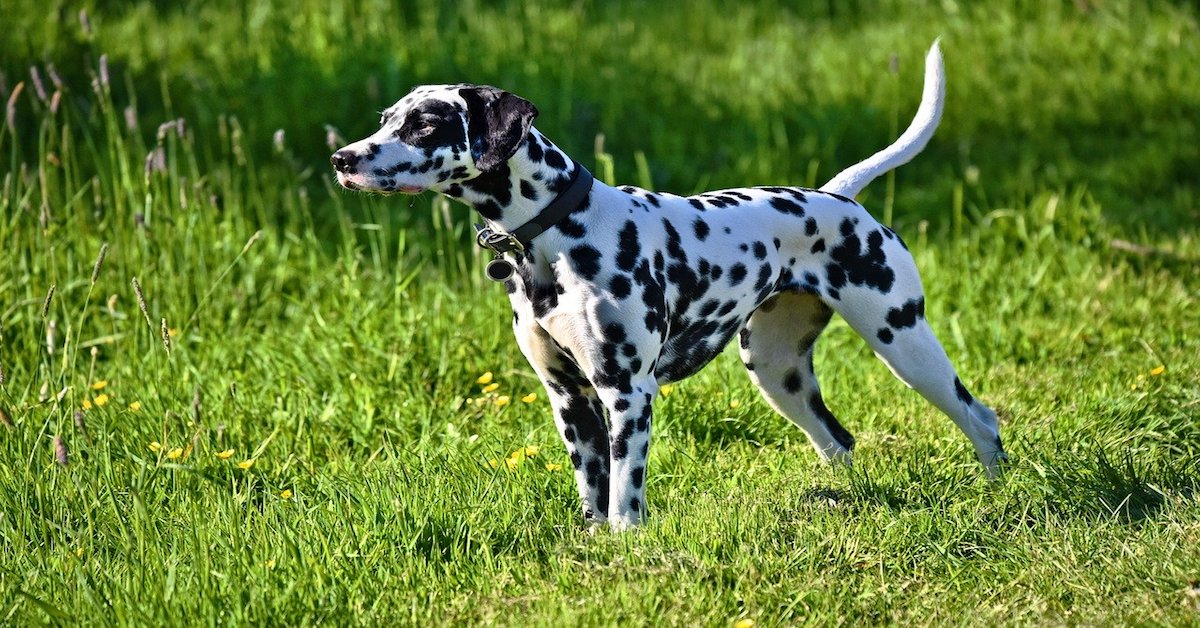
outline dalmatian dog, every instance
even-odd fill
[[[645,482],[653,403],[660,386],[690,376],[715,357],[736,334],[745,368],[771,406],[802,429],[821,458],[849,463],[855,440],[824,404],[813,366],[813,345],[835,311],[842,316],[899,378],[951,418],[969,439],[990,478],[1006,459],[995,413],[968,392],[925,319],[925,301],[917,269],[904,241],[852,199],[874,178],[910,160],[924,147],[940,120],[944,96],[944,68],[936,41],[927,56],[922,100],[912,124],[891,146],[842,172],[818,190],[782,186],[729,189],[687,197],[603,184],[531,125],[539,111],[529,101],[491,86],[460,85],[419,86],[383,112],[380,130],[335,152],[331,160],[341,187],[368,192],[415,194],[431,189],[472,206],[482,219],[477,242],[496,254],[486,273],[505,286],[513,311],[512,324],[518,344],[546,389],[559,433],[570,456],[586,521],[620,530],[640,525],[646,515]]]

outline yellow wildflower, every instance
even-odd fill
[[[1151,376],[1157,376],[1161,375],[1166,371],[1165,366],[1160,365],[1151,370],[1150,373]]]
[[[162,449],[162,445],[157,441],[153,441],[149,443],[148,448],[153,452],[157,453]]]
[[[499,388],[500,384],[497,382],[493,382],[481,388],[484,394],[493,392]]]
[[[291,498],[293,496],[293,492],[289,489],[284,489],[279,495],[282,499],[286,500]]]
[[[739,620],[734,624],[734,628],[753,628],[755,625],[755,621],[750,618],[744,618]]]
[[[101,394],[94,398],[93,403],[98,407],[106,405],[110,399],[109,395],[105,394]]]
[[[520,400],[525,403],[532,403],[537,400],[538,397],[536,393],[533,392],[521,397]]]
[[[670,395],[674,390],[675,386],[671,384],[667,384],[660,387],[659,391],[661,395],[665,397]]]
[[[557,463],[546,463],[544,468],[548,471],[558,471],[562,469],[562,465]]]
[[[520,464],[523,458],[519,458],[512,456],[505,459],[505,464],[507,468],[511,471],[515,471]]]
[[[504,406],[510,403],[510,397],[507,395],[501,395],[494,400],[494,404],[497,406]]]
[[[251,468],[255,463],[255,459],[247,459],[237,463],[237,467],[242,470],[247,470]]]
[[[107,385],[107,380],[99,380],[91,384],[91,389],[99,391],[104,389]]]
[[[168,337],[173,338],[177,336],[178,336],[179,332],[178,328],[168,328]]]
[[[530,457],[536,456],[540,451],[540,447],[536,445],[528,445],[518,450],[519,451],[523,451],[524,455]]]
[[[732,409],[735,409],[741,406],[741,401],[739,400],[731,400],[729,403],[729,407]]]
[[[276,564],[276,560],[274,559],[269,559],[266,563],[266,565],[267,569],[271,570],[275,568]]]
[[[130,403],[128,407],[130,411],[134,412],[138,412],[142,409],[142,405],[140,401],[135,401]]]
[[[492,458],[487,463],[490,468],[495,469],[499,467],[500,463],[498,459],[494,458]]]
[[[183,454],[183,448],[173,448],[167,453],[166,457],[172,460],[180,458]]]
[[[233,456],[235,450],[231,448],[220,452],[215,453],[215,456],[219,459],[224,460],[228,459]]]
[[[85,398],[82,402],[81,406],[83,410],[90,410],[93,406],[92,402],[89,400]]]
[[[481,385],[486,385],[492,383],[493,379],[493,373],[490,371],[488,371],[479,376],[476,380],[476,384]]]

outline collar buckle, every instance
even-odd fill
[[[525,249],[522,244],[514,235],[500,231],[495,231],[481,225],[475,225],[477,232],[476,242],[479,246],[493,251],[498,255],[514,251],[521,252]]]

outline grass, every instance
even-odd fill
[[[1195,624],[1200,566],[1200,288],[1196,169],[1197,15],[1189,5],[988,3],[988,8],[813,2],[802,9],[762,2],[731,15],[712,2],[679,12],[641,3],[356,5],[319,3],[243,8],[205,2],[173,10],[139,3],[89,12],[89,31],[66,9],[47,20],[39,4],[15,2],[0,35],[6,117],[0,130],[0,406],[11,425],[0,427],[0,613],[3,623],[423,623],[728,625],[744,617],[765,625],[812,623]],[[543,395],[511,339],[502,289],[483,279],[464,210],[430,198],[382,200],[333,190],[323,159],[326,122],[355,138],[370,129],[372,113],[416,81],[468,79],[511,87],[541,105],[540,127],[590,165],[594,134],[604,132],[617,179],[679,191],[765,182],[817,183],[886,142],[916,102],[920,51],[943,34],[952,87],[946,120],[926,154],[863,196],[879,216],[888,204],[923,273],[930,321],[968,384],[999,411],[1014,464],[1002,482],[983,483],[966,441],[950,422],[897,382],[840,320],[819,343],[817,362],[829,405],[860,441],[853,471],[822,466],[801,435],[760,400],[730,353],[658,401],[648,489],[651,522],[637,534],[586,533]],[[490,370],[500,388],[485,394],[476,378]],[[531,444],[538,454],[506,465],[511,453]],[[900,53],[899,75],[887,73],[889,53]],[[36,89],[28,66],[37,65],[46,99]]]

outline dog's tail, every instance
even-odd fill
[[[900,137],[888,147],[841,172],[818,189],[853,198],[878,176],[908,162],[922,150],[937,128],[942,113],[945,93],[945,72],[938,40],[935,40],[926,57],[925,74],[922,98],[914,119]]]

